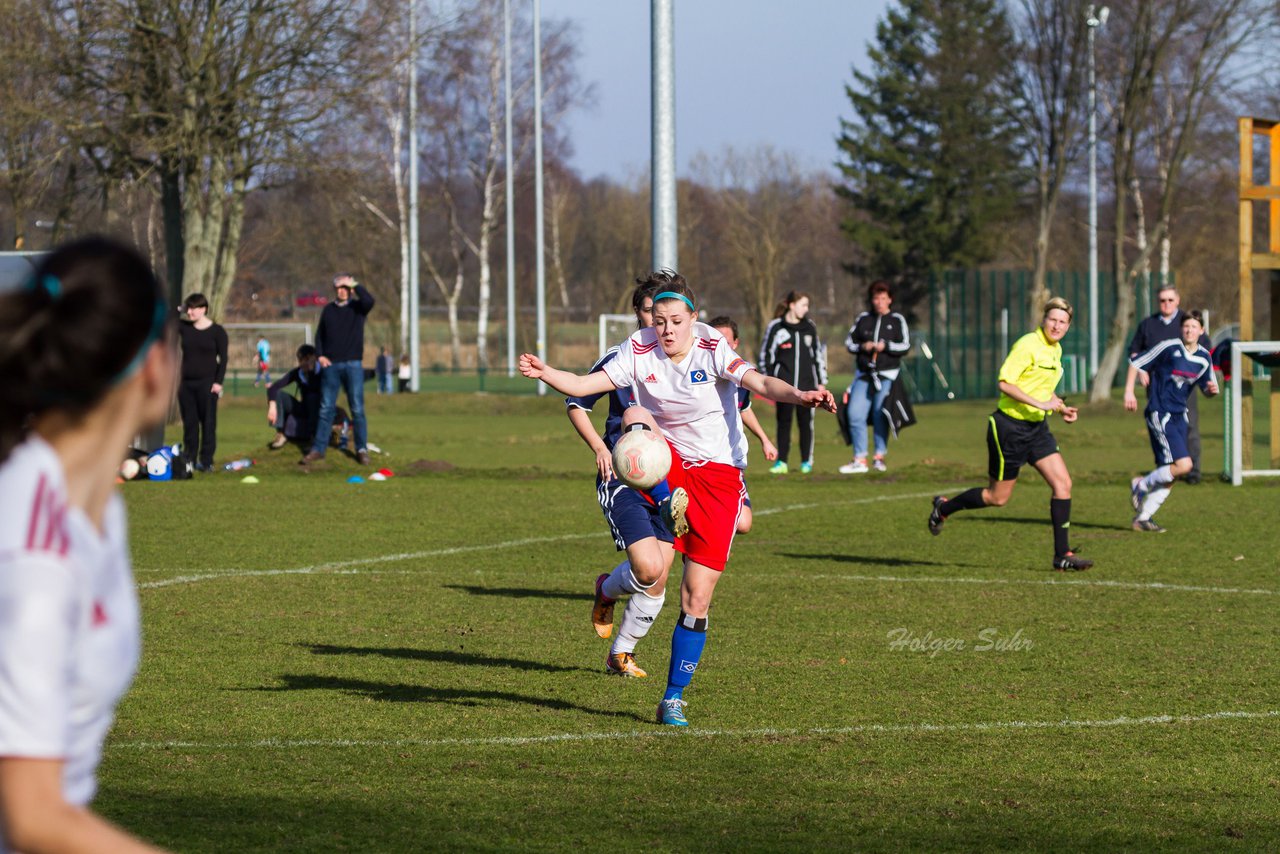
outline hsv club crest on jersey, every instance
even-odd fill
[[[723,336],[704,323],[696,322],[693,326],[693,345],[681,363],[675,363],[662,351],[655,329],[640,329],[620,345],[617,356],[603,368],[616,386],[633,388],[637,403],[653,413],[664,434],[685,461],[714,461],[745,469],[747,460],[747,441],[739,419],[724,416],[737,410],[737,387],[746,373],[754,368],[731,349]]]

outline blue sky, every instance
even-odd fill
[[[839,118],[850,116],[843,88],[851,79],[851,66],[865,67],[865,48],[890,0],[675,0],[677,164],[682,175],[696,152],[716,153],[728,145],[743,148],[764,144],[793,153],[808,170],[832,168]],[[645,0],[542,0],[543,17],[571,19],[578,27],[582,51],[580,74],[596,86],[597,103],[593,111],[580,110],[568,118],[575,150],[573,163],[585,179],[604,174],[618,179],[643,172],[649,162],[649,2]]]

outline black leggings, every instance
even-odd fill
[[[799,445],[802,462],[811,462],[813,454],[813,437],[814,409],[790,404],[777,403],[776,407],[777,417],[777,426],[776,445],[778,449],[778,461],[787,462],[790,448],[792,415],[794,411],[799,424]]]
[[[198,462],[206,466],[212,466],[216,447],[216,432],[217,398],[212,392],[213,378],[197,380],[182,380],[178,390],[178,401],[183,427],[183,457],[190,462]]]

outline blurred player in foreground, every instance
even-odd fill
[[[0,828],[4,832],[0,851],[155,851],[87,809],[96,789],[96,771],[116,705],[131,682],[141,653],[139,608],[130,566],[124,503],[114,487],[119,448],[126,448],[136,435],[164,421],[174,394],[177,375],[176,319],[147,263],[135,251],[105,239],[89,238],[61,247],[43,260],[27,286],[0,296],[0,487],[7,511],[0,515]]]

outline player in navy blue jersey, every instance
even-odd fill
[[[1144,388],[1149,387],[1149,378],[1146,372],[1133,366],[1132,360],[1166,340],[1179,340],[1186,312],[1180,309],[1180,297],[1175,287],[1167,284],[1158,289],[1157,297],[1159,310],[1139,322],[1128,349],[1129,365],[1123,395],[1124,409],[1135,412],[1138,408],[1134,384],[1139,381]],[[1193,393],[1187,400],[1188,430],[1187,443],[1192,465],[1184,478],[1189,485],[1201,483],[1200,465],[1201,449],[1197,400]],[[1210,350],[1212,345],[1208,337],[1202,335],[1199,343]]]
[[[634,654],[637,643],[648,633],[664,605],[666,580],[674,557],[673,534],[654,501],[616,478],[612,470],[612,450],[621,434],[623,415],[633,401],[629,386],[607,393],[609,408],[603,436],[597,434],[588,414],[604,394],[566,398],[567,414],[577,433],[595,454],[597,473],[597,497],[618,549],[626,551],[626,558],[609,573],[600,574],[597,580],[591,619],[598,635],[606,639],[612,636],[614,601],[629,595],[617,636],[606,658],[606,672],[627,677],[644,677],[648,674],[637,665]],[[631,300],[639,329],[653,326],[653,296],[664,287],[651,276],[638,281]],[[591,368],[592,373],[601,371],[618,354],[615,346]]]
[[[1131,482],[1132,507],[1137,513],[1132,524],[1134,530],[1159,533],[1166,530],[1152,519],[1169,494],[1175,479],[1191,471],[1193,463],[1188,444],[1188,400],[1197,384],[1206,395],[1217,395],[1218,387],[1214,377],[1210,353],[1200,342],[1203,330],[1199,312],[1190,312],[1182,321],[1180,338],[1162,341],[1131,359],[1132,366],[1147,373],[1150,378],[1148,403],[1145,412],[1148,431],[1157,467],[1144,477],[1134,477]]]
[[[778,457],[778,451],[765,432],[751,407],[751,392],[741,386],[738,390],[738,411],[744,427],[760,441],[763,453],[767,462],[775,462]],[[711,320],[709,324],[724,336],[734,351],[738,352],[739,342],[739,335],[737,323],[730,316],[722,315]],[[745,495],[741,512],[737,525],[737,533],[745,534],[750,531],[753,521],[752,507],[749,495]]]

